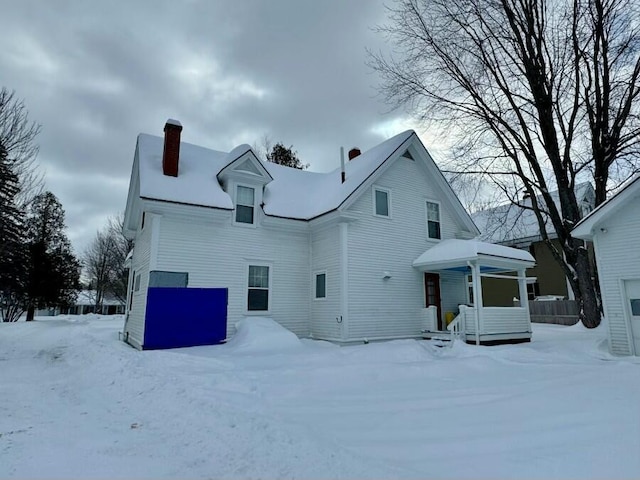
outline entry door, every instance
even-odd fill
[[[433,306],[437,306],[437,326],[438,330],[443,330],[441,315],[441,306],[440,283],[440,278],[438,274],[432,273],[424,273],[425,297],[425,307]]]
[[[638,280],[631,280],[625,281],[625,288],[627,308],[630,314],[631,331],[635,349],[635,354],[640,356],[640,279]]]

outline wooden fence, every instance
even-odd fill
[[[548,323],[564,325],[575,325],[578,321],[579,308],[577,300],[558,300],[556,301],[529,301],[529,309],[532,322],[541,323]]]

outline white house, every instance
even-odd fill
[[[344,343],[383,339],[419,337],[446,330],[445,319],[464,311],[453,324],[473,342],[529,341],[531,330],[527,306],[487,311],[482,309],[481,277],[508,271],[520,272],[507,278],[518,282],[521,294],[526,298],[525,269],[534,263],[529,253],[472,240],[480,233],[413,130],[402,133],[365,152],[350,150],[348,164],[329,173],[307,172],[261,161],[247,144],[226,153],[180,142],[180,122],[169,120],[165,126],[165,138],[142,134],[138,136],[124,220],[124,233],[135,241],[131,267],[124,338],[137,348],[154,348],[145,339],[151,326],[149,295],[165,298],[170,289],[155,291],[155,287],[174,287],[182,290],[219,288],[227,293],[217,301],[226,301],[226,337],[233,335],[235,322],[254,315],[270,317],[299,336]],[[179,335],[191,316],[178,310],[165,323],[163,336]],[[424,252],[439,245],[447,260],[423,257]],[[221,319],[200,319],[196,332]],[[159,311],[170,309],[171,304],[166,302]],[[204,306],[194,314],[203,317]]]
[[[612,354],[625,355],[640,355],[640,174],[637,174],[620,188],[618,192],[580,221],[573,230],[573,236],[593,241],[594,245],[603,305],[604,314],[608,324],[609,334],[609,347]]]

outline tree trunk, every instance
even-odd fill
[[[587,249],[579,246],[575,267],[578,284],[578,292],[576,292],[576,298],[580,305],[580,318],[585,327],[590,328],[595,328],[600,324],[601,320],[600,310],[594,283],[595,279],[589,259]]]
[[[35,306],[31,305],[30,304],[27,310],[27,314],[26,321],[33,321],[35,314]]]

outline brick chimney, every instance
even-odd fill
[[[349,150],[348,155],[349,161],[353,160],[355,158],[361,154],[361,150],[357,148],[351,148],[353,149]]]
[[[166,123],[164,129],[165,134],[162,165],[164,175],[176,177],[178,176],[179,157],[180,149],[180,139],[182,127],[179,121],[170,119]]]

